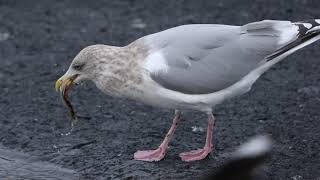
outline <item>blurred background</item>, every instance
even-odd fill
[[[205,140],[206,118],[204,114],[195,112],[185,112],[184,121],[178,129],[167,156],[163,161],[155,163],[133,161],[133,153],[138,149],[157,147],[170,126],[173,110],[155,108],[123,99],[112,98],[101,93],[89,82],[80,85],[71,92],[76,111],[82,116],[70,135],[64,135],[70,127],[68,114],[58,94],[54,89],[54,83],[65,71],[75,55],[84,47],[94,44],[103,44],[123,46],[142,36],[184,24],[201,23],[241,25],[254,21],[269,19],[298,21],[308,19],[320,18],[320,4],[318,0],[241,0],[177,0],[173,1],[157,0],[124,0],[120,1],[102,0],[89,1],[83,0],[46,0],[36,1],[0,0],[0,143],[3,147],[28,154],[39,160],[52,163],[64,168],[73,170],[83,179],[195,179],[206,172],[212,171],[226,159],[226,154],[250,137],[257,134],[270,134],[275,142],[273,155],[263,170],[272,179],[314,180],[320,177],[320,127],[319,123],[320,113],[320,42],[315,43],[295,53],[263,75],[246,95],[231,100],[215,108],[217,123],[215,130],[215,150],[206,160],[190,163],[181,162],[178,153],[202,146]]]

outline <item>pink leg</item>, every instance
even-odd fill
[[[213,129],[215,122],[215,120],[213,114],[210,112],[208,115],[208,124],[206,140],[205,146],[201,149],[195,150],[188,152],[180,153],[179,155],[183,161],[189,162],[190,161],[202,160],[203,159],[212,151],[213,143]]]
[[[170,129],[166,135],[165,139],[163,141],[159,147],[155,150],[150,150],[138,151],[134,153],[134,159],[136,160],[147,161],[151,162],[152,161],[159,161],[164,158],[165,155],[168,148],[168,145],[174,133],[181,118],[180,117],[180,112],[176,110],[175,112],[175,116],[173,120],[173,122]]]

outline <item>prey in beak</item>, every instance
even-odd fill
[[[75,81],[79,75],[80,74],[74,74],[76,75],[69,76],[65,76],[65,75],[58,79],[55,84],[55,88],[57,92],[59,92],[63,100],[69,111],[70,115],[72,119],[72,120],[76,120],[76,114],[72,105],[70,101],[69,100],[68,93],[71,88],[76,84]]]

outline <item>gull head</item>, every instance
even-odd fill
[[[73,60],[65,74],[56,81],[55,86],[56,91],[60,93],[63,98],[65,103],[69,108],[72,119],[75,119],[75,113],[68,99],[68,91],[75,85],[84,80],[91,80],[95,82],[102,76],[109,72],[112,72],[112,64],[117,61],[117,57],[120,47],[109,46],[105,45],[93,45],[87,47],[80,51],[77,55]]]
[[[56,81],[55,87],[58,92],[64,93],[64,91],[83,80],[90,80],[95,81],[99,76],[103,75],[102,72],[104,73],[108,72],[112,72],[113,65],[117,58],[120,47],[109,46],[105,45],[93,45],[87,47],[80,51],[77,55],[73,60],[65,74]]]

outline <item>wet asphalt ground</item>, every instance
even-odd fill
[[[182,24],[199,23],[215,23],[240,25],[250,22],[266,19],[289,20],[295,21],[307,19],[320,18],[320,4],[318,0],[294,0],[290,1],[266,0],[247,1],[231,0],[194,1],[190,0],[163,1],[147,0],[114,1],[56,0],[28,1],[0,0],[0,143],[7,148],[31,155],[41,161],[49,162],[58,166],[75,171],[84,179],[195,179],[205,173],[216,169],[226,158],[226,154],[250,137],[259,134],[270,134],[275,142],[273,155],[263,170],[270,179],[320,180],[320,122],[320,41],[295,53],[277,65],[260,78],[249,93],[221,104],[215,108],[217,123],[215,130],[215,150],[206,160],[189,163],[181,162],[178,153],[203,146],[205,139],[206,115],[196,112],[184,112],[184,121],[178,129],[167,156],[163,161],[155,163],[133,161],[133,154],[137,149],[156,148],[170,126],[173,114],[172,110],[155,108],[131,101],[109,97],[98,91],[90,81],[77,87],[72,92],[72,101],[81,118],[70,135],[64,135],[70,127],[68,115],[59,96],[54,89],[54,81],[62,75],[75,55],[84,47],[94,44],[125,45],[142,36]]]

